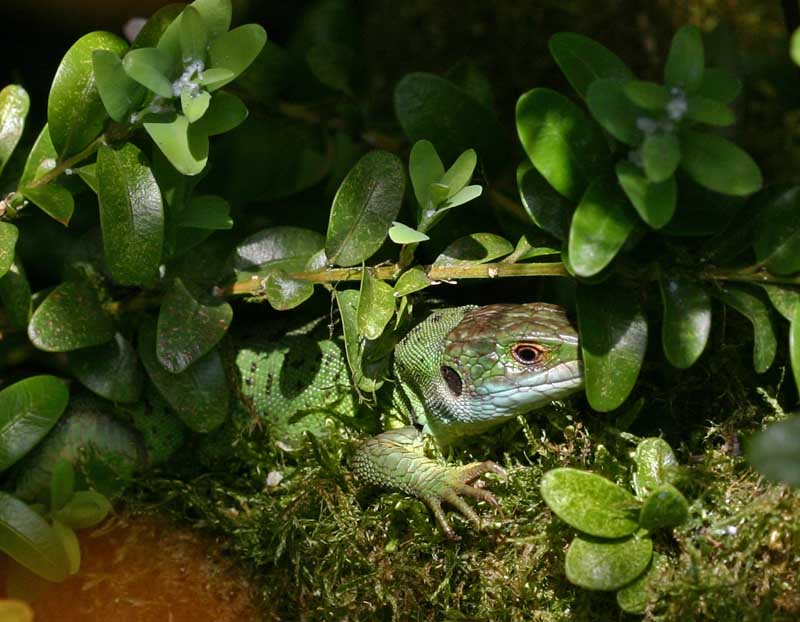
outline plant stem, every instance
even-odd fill
[[[27,185],[26,188],[35,188],[49,183],[59,177],[66,170],[71,168],[90,156],[98,150],[102,145],[106,144],[106,133],[99,136],[80,152],[61,162],[47,173]]]

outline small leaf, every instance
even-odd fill
[[[800,308],[800,290],[789,286],[774,284],[767,284],[761,283],[760,285],[766,292],[773,306],[784,318],[790,322],[794,320],[798,308]]]
[[[171,24],[176,21],[185,6],[183,5],[176,3],[163,6],[152,14],[136,36],[131,45],[132,50],[145,47],[155,47]],[[177,37],[177,23],[175,29],[176,39]]]
[[[406,296],[410,294],[427,288],[432,282],[423,269],[419,266],[415,266],[405,271],[397,280],[394,286],[394,297]]]
[[[23,566],[47,580],[57,582],[62,581],[67,577],[69,569],[65,551],[55,533],[43,518],[22,501],[4,492],[0,492],[0,550],[6,553]]]
[[[342,322],[342,329],[344,337],[346,356],[351,372],[354,386],[359,390],[371,393],[377,390],[383,383],[382,378],[377,378],[366,374],[364,367],[363,352],[360,344],[361,340],[358,330],[358,321],[359,291],[351,290],[335,290],[334,293]]]
[[[350,78],[355,57],[355,53],[351,47],[335,43],[326,43],[311,46],[306,55],[306,59],[309,69],[315,78],[323,85],[331,89],[351,95]]]
[[[99,149],[97,161],[98,191],[104,251],[108,267],[115,281],[124,285],[144,285],[157,277],[161,259],[164,231],[164,217],[160,189],[142,152],[132,143],[125,143],[116,148],[104,146]]]
[[[14,151],[23,132],[25,123],[29,108],[29,97],[24,88],[18,85],[13,84],[5,87],[0,91],[0,175]]]
[[[103,104],[109,116],[117,122],[127,121],[127,116],[141,100],[144,96],[146,91],[141,85],[126,74],[120,56],[114,52],[107,50],[95,50],[92,54],[92,60],[97,88]]]
[[[0,280],[0,298],[10,321],[11,325],[19,329],[26,329],[31,315],[31,289],[21,264],[16,260],[7,272]]]
[[[395,313],[395,300],[393,288],[388,284],[374,277],[369,269],[363,269],[357,313],[357,323],[359,334],[369,339],[374,340],[380,337],[384,329]]]
[[[181,108],[189,123],[195,123],[203,117],[209,107],[211,96],[207,91],[201,91],[193,95],[187,87],[181,93]]]
[[[451,196],[445,203],[441,205],[438,211],[439,212],[453,208],[473,200],[481,196],[483,188],[478,185],[469,185],[464,187],[459,191]]]
[[[221,197],[213,195],[194,196],[178,216],[178,224],[183,227],[190,227],[213,230],[226,230],[233,228],[233,221],[229,214],[230,210],[229,204]]]
[[[56,537],[62,545],[67,561],[68,573],[71,575],[77,573],[80,567],[81,555],[80,544],[74,530],[55,519],[52,524],[52,529]]]
[[[754,368],[757,373],[762,373],[771,367],[774,360],[777,348],[777,342],[768,305],[756,291],[752,291],[741,286],[721,287],[714,291],[714,295],[749,319],[753,325],[754,331],[754,341],[753,360]]]
[[[753,436],[747,446],[747,456],[749,461],[759,472],[770,480],[787,484],[800,489],[800,416],[794,416],[786,420],[768,425],[766,429]]]
[[[24,196],[55,220],[66,226],[68,225],[74,210],[74,200],[71,193],[63,186],[51,183],[35,187],[27,187],[21,189]]]
[[[581,336],[587,398],[592,408],[601,412],[608,412],[620,406],[632,390],[639,373],[647,345],[647,322],[636,297],[637,292],[606,284],[598,286],[578,285],[577,295],[579,331]]]
[[[662,341],[664,352],[669,362],[678,369],[686,369],[695,363],[705,348],[711,331],[711,303],[710,296],[700,284],[685,277],[676,275],[662,276],[659,280],[663,306]]]
[[[593,539],[577,536],[570,545],[565,558],[565,567],[567,579],[572,583],[581,587],[592,590],[611,591],[619,589],[632,581],[645,571],[651,560],[652,554],[652,539],[634,534],[623,540],[607,540]]]
[[[789,53],[792,60],[795,64],[800,65],[800,29],[795,29],[790,39],[790,46]]]
[[[695,94],[691,95],[687,98],[687,111],[686,118],[691,120],[710,125],[723,127],[732,125],[735,121],[735,114],[727,105],[714,99]]]
[[[795,310],[795,315],[791,322],[789,340],[789,346],[790,362],[795,382],[795,386],[800,388],[800,303]]]
[[[98,186],[96,170],[96,162],[81,167],[75,168],[74,172],[78,174],[81,179],[87,184],[96,195],[98,191]]]
[[[185,8],[181,14],[179,29],[179,36],[181,48],[182,60],[185,65],[195,61],[199,61],[204,62],[205,60],[209,37],[209,33],[202,16],[194,6],[190,5]]]
[[[55,288],[35,310],[28,326],[28,336],[35,347],[48,352],[65,352],[104,343],[112,338],[115,333],[113,321],[100,304],[94,289],[83,281],[67,281]]]
[[[171,288],[165,294],[158,317],[156,351],[159,362],[171,373],[181,373],[212,349],[226,334],[233,316],[232,307],[226,302],[217,300],[215,304],[206,304],[197,300],[184,285],[180,278],[175,278]]]
[[[263,28],[256,24],[245,24],[225,33],[212,40],[209,49],[209,60],[212,68],[223,68],[232,72],[232,77],[226,80],[215,83],[209,90],[214,90],[220,88],[234,79],[248,67],[258,55],[266,42],[267,36]]]
[[[72,463],[66,459],[61,459],[53,468],[50,484],[50,510],[55,511],[62,508],[73,496],[75,489],[75,472]]]
[[[682,155],[681,166],[697,183],[711,190],[724,194],[742,196],[755,192],[761,188],[763,179],[759,167],[745,151],[718,135],[685,130],[681,133],[680,142]]]
[[[673,37],[665,68],[664,79],[668,85],[680,88],[690,93],[699,89],[703,80],[705,59],[701,33],[695,26],[687,25],[679,29]]]
[[[139,400],[143,385],[143,377],[134,348],[122,334],[116,333],[113,339],[101,345],[72,351],[67,355],[71,370],[82,384],[98,395],[112,401],[122,403],[133,403]]]
[[[585,98],[590,84],[597,79],[621,79],[626,80],[634,77],[631,71],[619,57],[602,45],[590,38],[576,33],[562,32],[552,36],[549,41],[550,52],[571,85],[581,97]]]
[[[509,254],[514,250],[513,245],[507,240],[495,234],[487,233],[474,233],[455,240],[444,249],[434,262],[434,266],[465,266],[486,263]]]
[[[599,127],[585,115],[583,111],[567,98],[554,91],[546,89],[535,89],[521,96],[516,105],[516,125],[520,140],[533,165],[557,192],[576,203],[591,181],[606,169],[610,157],[606,141]]]
[[[331,210],[325,246],[325,251],[331,263],[341,266],[351,266],[360,263],[375,253],[385,240],[392,222],[396,219],[404,195],[405,175],[402,164],[396,156],[383,151],[372,151],[361,158],[342,183],[334,198]]]
[[[651,82],[631,80],[624,84],[623,90],[630,101],[636,105],[648,111],[657,112],[663,110],[670,98],[669,91],[662,85]]]
[[[617,591],[616,598],[618,606],[626,613],[640,615],[644,614],[650,601],[649,597],[654,589],[651,584],[655,580],[666,565],[667,561],[665,556],[654,551],[649,569],[635,580]]]
[[[279,226],[264,229],[246,238],[237,245],[232,258],[233,267],[236,272],[257,272],[265,274],[274,269],[282,269],[288,273],[302,271],[310,257],[322,249],[325,238],[317,232],[297,227]]]
[[[557,516],[576,529],[590,535],[606,538],[619,538],[632,534],[638,530],[639,503],[630,493],[607,479],[592,473],[570,468],[559,468],[546,472],[541,481],[540,488],[542,496],[548,506]]]
[[[653,228],[660,228],[669,223],[674,214],[677,201],[677,184],[675,178],[671,177],[661,183],[650,182],[639,167],[628,161],[622,160],[617,163],[616,170],[617,178],[622,188],[643,221]]]
[[[106,111],[97,89],[92,60],[92,55],[95,50],[107,50],[119,56],[125,53],[128,46],[122,39],[108,32],[92,32],[78,39],[66,53],[57,70],[50,89],[47,114],[50,137],[57,153],[63,158],[77,153],[87,146],[100,134],[106,119]]]
[[[66,525],[75,529],[82,529],[92,527],[100,523],[108,514],[111,510],[111,504],[105,496],[95,491],[81,490],[76,492],[64,507],[53,513],[54,517]]]
[[[615,138],[628,145],[636,145],[641,139],[642,133],[637,124],[641,114],[627,96],[625,90],[625,82],[611,79],[595,80],[589,87],[587,94],[587,104],[594,118]]]
[[[283,270],[275,269],[266,276],[264,287],[267,299],[273,308],[280,311],[290,310],[300,305],[313,295],[314,285],[309,281],[289,277]]]
[[[597,274],[609,264],[620,250],[636,224],[636,218],[624,194],[611,177],[601,177],[594,180],[586,191],[574,213],[570,228],[568,244],[570,262],[577,275],[587,277]]]
[[[6,222],[0,222],[0,279],[11,269],[13,264],[15,255],[15,248],[19,233],[17,227],[13,224]]]
[[[642,146],[642,156],[645,172],[649,181],[658,184],[666,181],[671,178],[681,160],[680,144],[677,138],[673,133],[652,133],[645,137]]]
[[[724,104],[729,104],[733,102],[741,92],[742,88],[741,82],[735,75],[724,69],[711,67],[704,70],[702,83],[696,94],[708,98],[714,99]]]
[[[198,175],[205,167],[208,156],[208,135],[199,124],[190,124],[187,118],[182,115],[176,115],[174,119],[161,121],[144,122],[145,129],[161,151],[178,171],[185,175]]]
[[[14,383],[0,391],[0,472],[4,471],[28,452],[51,430],[66,408],[69,397],[67,386],[62,380],[50,375],[38,375]]]
[[[452,198],[466,186],[472,178],[473,173],[477,162],[477,155],[474,149],[468,149],[462,153],[440,179],[438,183],[448,186],[448,199]]]
[[[51,140],[48,125],[44,125],[28,155],[18,186],[23,190],[27,186],[49,172],[57,166],[57,155]]]
[[[516,175],[518,188],[522,204],[532,221],[541,229],[558,239],[563,241],[567,238],[571,219],[574,209],[571,203],[555,190],[535,168],[529,162],[525,161],[518,166]]]
[[[770,272],[780,275],[787,275],[800,271],[800,186],[786,186],[782,185],[769,188],[755,197],[753,208],[756,214],[754,246],[758,262],[764,264]]]
[[[165,53],[154,47],[140,48],[129,51],[123,58],[122,63],[125,73],[132,79],[163,98],[172,99],[175,95],[170,75],[173,63],[171,58]]]
[[[196,122],[202,130],[209,136],[225,133],[239,126],[247,117],[249,113],[243,102],[237,96],[224,92],[217,92],[211,98],[207,112]]]
[[[638,443],[633,458],[636,468],[633,473],[632,483],[637,495],[643,498],[664,484],[670,483],[675,479],[678,469],[678,462],[671,447],[665,440],[655,437],[649,437]]]
[[[210,68],[200,72],[198,81],[200,85],[213,87],[218,82],[222,82],[233,78],[234,76],[233,72],[227,69],[221,68]]]
[[[670,484],[662,484],[651,492],[644,501],[640,515],[640,525],[649,531],[666,527],[676,527],[684,523],[688,519],[689,508],[687,500],[680,491]]]
[[[439,181],[446,172],[433,144],[427,140],[419,140],[412,147],[409,158],[409,173],[416,198],[420,207],[427,208],[429,198],[429,189],[430,185]]]
[[[408,244],[424,242],[430,239],[429,236],[402,223],[394,221],[388,232],[389,238],[397,244]]]

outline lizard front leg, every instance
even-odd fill
[[[492,461],[477,462],[457,467],[446,466],[424,454],[424,437],[416,427],[406,427],[387,431],[369,439],[360,446],[353,460],[352,467],[357,477],[368,483],[399,490],[418,497],[431,509],[440,527],[449,538],[456,538],[455,533],[447,520],[442,507],[442,502],[448,502],[479,529],[482,522],[471,506],[464,501],[460,495],[470,496],[487,502],[494,506],[499,505],[494,496],[486,490],[470,485],[484,473],[491,472],[506,476],[505,471]]]

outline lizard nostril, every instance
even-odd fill
[[[440,371],[442,376],[451,392],[454,396],[458,397],[462,394],[463,385],[462,381],[458,373],[451,367],[447,366],[443,366]]]

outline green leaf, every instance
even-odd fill
[[[708,98],[714,99],[724,104],[729,104],[733,102],[741,92],[742,88],[741,82],[735,75],[724,69],[711,67],[704,70],[702,83],[696,94]]]
[[[792,60],[795,64],[800,65],[800,28],[797,28],[792,34],[790,40],[790,46],[789,53]]]
[[[735,114],[728,106],[717,100],[699,95],[690,95],[687,99],[687,109],[686,118],[695,121],[715,126],[731,126],[735,121]]]
[[[29,97],[24,88],[18,85],[13,84],[5,87],[0,91],[0,175],[14,151],[23,132],[25,121],[29,108]]]
[[[223,68],[232,72],[232,78],[217,82],[208,90],[218,89],[231,81],[245,70],[257,57],[267,40],[266,32],[259,24],[246,24],[223,34],[212,40],[209,49],[209,60],[212,68]]]
[[[233,228],[233,221],[229,214],[230,210],[229,204],[221,197],[212,195],[193,196],[188,205],[182,210],[178,217],[178,224],[183,227],[189,227],[212,230],[225,230]]]
[[[154,47],[133,49],[124,56],[122,63],[124,71],[130,78],[163,98],[172,99],[175,95],[170,75],[173,64],[172,59],[165,53]]]
[[[497,168],[506,158],[506,144],[504,131],[493,112],[463,89],[445,78],[427,73],[411,73],[403,77],[397,84],[394,91],[394,107],[396,116],[404,132],[412,143],[423,139],[432,141],[443,161],[451,161],[467,149],[474,148],[486,165],[491,169]]]
[[[232,6],[230,0],[196,0],[189,5],[198,11],[208,31],[208,35],[209,39],[213,39],[228,31],[231,23],[232,15]]]
[[[477,155],[474,149],[468,149],[461,154],[452,165],[437,182],[448,187],[447,199],[451,199],[465,187],[471,179],[477,162]]]
[[[128,47],[124,40],[108,32],[92,32],[82,37],[70,47],[57,69],[49,94],[47,116],[50,137],[57,153],[63,158],[77,153],[87,146],[100,134],[106,119],[106,111],[97,88],[93,68],[92,55],[95,50],[107,50],[119,56],[125,53]]]
[[[67,561],[68,573],[71,575],[77,573],[80,567],[81,555],[80,544],[74,530],[57,520],[53,520],[52,529],[56,537],[63,547]]]
[[[770,480],[788,484],[796,488],[800,488],[800,416],[794,416],[786,420],[771,424],[764,430],[753,436],[747,446],[747,455],[749,462],[763,475]],[[798,330],[793,325],[793,331]]]
[[[264,229],[244,239],[235,249],[232,260],[234,270],[239,273],[245,272],[267,274],[270,270],[281,269],[288,273],[302,271],[310,257],[322,249],[325,238],[317,232],[297,227],[279,226]]]
[[[646,110],[654,112],[662,111],[666,105],[670,98],[668,89],[662,85],[651,82],[634,80],[630,80],[624,84],[623,90],[630,101],[634,104]]]
[[[650,601],[649,597],[651,593],[655,591],[651,585],[658,577],[666,565],[667,561],[666,557],[654,551],[649,569],[635,580],[617,591],[616,598],[618,606],[626,613],[641,615],[645,613],[647,606]]]
[[[107,50],[95,50],[92,54],[92,60],[97,89],[103,104],[109,116],[117,122],[127,121],[127,116],[142,99],[145,94],[145,89],[125,73],[122,61],[117,53]]]
[[[369,269],[363,269],[357,311],[357,324],[359,334],[371,340],[378,339],[395,312],[395,303],[394,290],[389,284],[374,277]]]
[[[768,284],[760,283],[759,285],[765,290],[773,306],[784,318],[790,322],[794,320],[798,308],[800,308],[800,290],[793,287],[775,284]]]
[[[699,89],[703,80],[705,59],[701,32],[694,26],[687,25],[679,29],[673,37],[665,68],[664,77],[665,81],[668,85],[680,88],[689,93]]]
[[[394,242],[398,244],[410,244],[423,242],[429,240],[429,236],[402,223],[394,221],[388,232],[389,238]]]
[[[4,471],[28,452],[50,431],[62,414],[67,405],[69,394],[65,382],[49,374],[30,377],[14,383],[0,391],[0,472]]]
[[[65,187],[53,183],[34,187],[21,188],[24,196],[51,217],[67,227],[74,211],[74,200],[71,194]]]
[[[172,373],[164,369],[156,356],[156,321],[148,319],[140,327],[138,341],[138,350],[147,373],[162,395],[186,426],[196,432],[205,433],[213,431],[225,421],[228,415],[230,396],[224,363],[218,349],[213,350],[180,373]]]
[[[633,458],[636,468],[633,473],[632,483],[637,495],[641,497],[645,497],[663,485],[672,482],[676,477],[679,465],[672,449],[665,440],[655,437],[649,437],[638,443]]]
[[[514,250],[513,245],[507,240],[495,234],[487,233],[475,233],[460,238],[449,244],[434,261],[434,266],[465,266],[486,263],[509,254]]]
[[[66,459],[61,459],[53,468],[50,484],[50,511],[60,510],[73,496],[75,489],[75,471],[71,462]]]
[[[358,329],[358,319],[359,294],[358,290],[335,290],[334,293],[342,322],[342,326],[347,360],[352,374],[353,384],[358,390],[373,393],[383,384],[383,380],[367,374],[361,344],[361,339]]]
[[[156,350],[157,357],[162,366],[172,373],[183,372],[196,361],[208,353],[226,334],[233,316],[232,307],[226,302],[217,300],[212,303],[199,302],[184,285],[180,278],[175,278],[172,287],[168,289],[162,302],[158,318]]]
[[[576,274],[585,277],[589,277],[598,273],[609,264],[620,250],[636,224],[636,218],[624,194],[613,178],[601,177],[594,180],[584,194],[574,213],[569,231],[568,249],[571,264]]]
[[[621,59],[605,47],[592,39],[579,34],[568,32],[561,32],[552,36],[549,41],[549,49],[553,57],[571,85],[580,96],[585,98],[590,84],[594,81],[600,79],[632,79],[634,75]]]
[[[152,14],[134,39],[131,45],[132,49],[157,46],[164,33],[178,17],[182,11],[185,5],[177,3],[164,5]],[[177,34],[177,24],[175,33]]]
[[[662,275],[659,281],[663,306],[662,343],[667,360],[674,366],[680,369],[686,369],[695,363],[705,348],[711,331],[711,302],[710,297],[704,288],[696,282],[680,275]]]
[[[10,223],[0,221],[0,279],[11,269],[13,264],[15,255],[15,248],[19,233],[17,227]]]
[[[670,222],[675,211],[677,200],[677,184],[675,178],[671,177],[661,183],[650,182],[639,167],[628,161],[622,160],[617,163],[616,170],[617,178],[622,188],[643,221],[653,228],[660,228]]]
[[[188,5],[181,14],[179,29],[179,36],[181,48],[181,59],[184,64],[188,64],[194,61],[206,62],[205,61],[209,38],[208,30],[202,17],[197,9],[193,5]]]
[[[795,308],[795,314],[790,326],[789,347],[790,361],[796,387],[800,387],[800,303]]]
[[[345,178],[335,196],[331,210],[325,246],[326,253],[331,263],[341,266],[351,266],[360,263],[371,256],[379,249],[386,237],[392,222],[396,220],[404,196],[405,175],[402,163],[392,154],[381,151],[372,151],[361,158]]]
[[[547,181],[529,162],[525,161],[518,166],[516,174],[518,188],[522,204],[532,221],[541,229],[560,240],[565,240],[568,235],[572,214],[574,209],[571,203],[555,190]]]
[[[190,89],[186,88],[181,93],[181,108],[189,123],[194,123],[202,118],[206,112],[210,104],[211,96],[207,91],[201,91],[195,94],[191,93]]]
[[[239,126],[247,117],[249,113],[243,102],[237,96],[224,92],[217,92],[211,98],[207,111],[197,122],[200,128],[209,136],[225,133]]]
[[[747,195],[760,189],[762,185],[762,175],[758,166],[747,153],[721,136],[688,130],[681,132],[680,141],[682,155],[681,167],[700,185],[720,193],[737,196]]]
[[[623,540],[609,540],[591,539],[577,536],[570,545],[565,558],[565,567],[567,579],[574,584],[587,589],[605,591],[611,591],[619,589],[632,581],[645,571],[651,560],[652,554],[652,539],[634,534]]]
[[[37,513],[22,501],[4,492],[0,492],[0,549],[22,565],[38,575],[50,581],[58,582],[64,580],[68,575],[69,567],[64,548],[49,524]]]
[[[642,145],[642,156],[645,173],[649,181],[658,184],[666,181],[672,177],[681,159],[680,144],[675,134],[663,132],[646,135]]]
[[[590,535],[606,538],[619,538],[635,533],[638,528],[639,503],[629,492],[605,478],[592,473],[570,468],[559,468],[546,472],[541,481],[540,488],[542,497],[552,511],[561,519],[576,529]]]
[[[49,172],[56,167],[56,161],[57,155],[50,137],[48,125],[45,125],[42,129],[28,155],[18,186],[23,192],[25,187]]]
[[[78,174],[79,176],[96,195],[98,191],[98,185],[96,171],[96,162],[80,167],[74,169],[74,172]]]
[[[776,355],[777,343],[771,316],[769,306],[756,291],[752,291],[740,286],[725,286],[714,290],[714,295],[749,319],[753,325],[754,331],[754,341],[753,360],[754,368],[757,373],[764,373],[772,364]]]
[[[351,47],[335,43],[327,43],[311,46],[306,55],[306,60],[310,71],[317,80],[324,86],[343,93],[352,94],[352,90],[350,86],[350,77],[355,58],[355,53]]]
[[[112,338],[115,333],[113,321],[101,306],[94,289],[83,281],[67,281],[55,288],[35,310],[28,326],[28,335],[33,345],[42,350],[50,352],[65,352],[104,343]]]
[[[419,140],[412,147],[409,158],[409,173],[417,202],[421,208],[426,209],[430,200],[429,191],[430,185],[439,181],[446,172],[433,144],[427,140]]]
[[[122,403],[133,403],[139,400],[143,385],[143,377],[134,348],[122,334],[116,333],[113,339],[104,344],[72,351],[68,355],[69,365],[76,378],[85,386],[98,395],[112,401]]]
[[[800,186],[788,186],[783,185],[770,188],[755,197],[753,208],[756,214],[754,244],[757,260],[771,272],[780,275],[787,275],[800,271]]]
[[[610,156],[605,138],[600,129],[585,113],[566,97],[548,89],[534,89],[521,96],[516,105],[516,125],[520,140],[532,164],[559,193],[572,201],[577,202],[591,181],[606,170]]]
[[[286,272],[280,269],[274,269],[266,276],[264,287],[267,299],[273,308],[280,311],[290,310],[300,305],[313,295],[314,284],[306,280],[292,278],[288,276]]]
[[[440,207],[438,211],[439,212],[453,208],[473,200],[481,196],[483,188],[479,185],[469,185],[464,187],[453,195],[444,203]]]
[[[647,346],[647,323],[636,296],[638,292],[605,283],[599,286],[578,285],[577,296],[579,330],[581,337],[587,398],[592,409],[602,412],[608,412],[620,406],[630,393],[637,379]]]
[[[213,87],[219,82],[223,82],[233,78],[234,76],[233,72],[227,69],[221,68],[210,68],[199,73],[198,82],[199,84],[207,87]]]
[[[31,289],[22,266],[18,261],[14,261],[6,274],[0,280],[0,298],[10,321],[11,325],[19,329],[26,329],[30,318],[31,310]]]
[[[111,504],[105,496],[95,491],[87,490],[80,490],[75,493],[66,505],[54,513],[55,518],[71,528],[80,529],[92,527],[100,523],[108,514],[111,510]]]
[[[205,167],[208,156],[208,135],[199,124],[190,124],[186,117],[179,114],[173,119],[144,122],[144,127],[161,151],[178,171],[185,175],[198,175]]]
[[[144,285],[157,277],[161,259],[164,231],[164,216],[160,189],[142,152],[133,143],[125,143],[116,148],[102,146],[98,153],[97,164],[98,192],[104,251],[108,267],[115,281],[124,285]]]
[[[627,96],[625,90],[625,83],[619,80],[609,79],[595,80],[589,87],[587,94],[587,105],[594,118],[613,136],[620,141],[629,145],[636,145],[641,139],[642,133],[637,124],[641,114]]]
[[[394,286],[394,295],[397,297],[406,296],[410,294],[427,288],[432,282],[423,269],[419,266],[415,266],[403,272],[397,280]]]
[[[684,523],[688,519],[689,508],[687,500],[680,491],[670,484],[662,484],[652,491],[643,502],[639,519],[642,527],[650,531],[666,527],[676,527]]]

